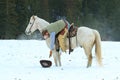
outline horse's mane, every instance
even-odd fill
[[[33,15],[32,18],[37,19],[41,22],[46,23],[44,24],[49,24],[49,22],[35,15]]]

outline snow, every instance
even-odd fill
[[[67,53],[63,53],[61,54],[62,66],[60,67],[56,67],[54,63],[53,57],[51,58],[49,58],[49,49],[47,46],[45,41],[35,40],[0,40],[0,80],[120,80],[120,42],[104,41],[102,41],[102,56],[103,66],[101,67],[100,68],[97,62],[93,48],[93,62],[91,67],[90,68],[86,68],[87,63],[87,59],[83,49],[79,47],[74,49],[74,52],[70,53],[72,54],[70,55]],[[53,64],[52,65],[50,68],[42,68],[42,67],[39,62],[42,58],[43,59],[51,60]]]

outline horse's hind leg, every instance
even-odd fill
[[[87,68],[91,66],[92,62],[92,54],[90,54],[88,58]]]
[[[87,67],[87,68],[91,66],[92,62],[92,56],[91,49],[87,47],[84,47],[84,50],[88,60]]]

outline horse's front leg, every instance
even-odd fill
[[[58,61],[60,67],[61,65],[61,54],[58,52],[56,52],[58,56]]]
[[[55,64],[55,66],[58,66],[57,61],[57,56],[55,51],[52,51],[53,56]]]
[[[54,50],[55,51],[51,51],[53,52],[53,56],[54,60],[56,66],[61,66],[61,61],[60,54]]]

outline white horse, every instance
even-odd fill
[[[87,65],[87,67],[90,67],[92,63],[92,49],[95,44],[95,50],[96,56],[98,63],[101,67],[102,63],[101,56],[101,38],[99,32],[97,30],[91,29],[87,27],[79,27],[77,32],[77,36],[72,38],[71,39],[71,45],[72,49],[76,48],[77,47],[82,46],[86,55],[88,60]],[[38,17],[33,15],[32,17],[31,15],[30,21],[25,31],[25,32],[27,35],[31,35],[34,31],[38,29],[41,33],[43,29],[43,28],[50,24],[51,23],[49,23],[46,21]],[[56,66],[61,66],[60,52],[59,54],[56,50],[55,48],[52,52],[53,54],[54,61]],[[49,48],[50,46],[50,39],[49,37],[46,41],[48,46]],[[69,49],[69,42],[68,44],[69,40],[67,38],[66,41],[67,49]]]

